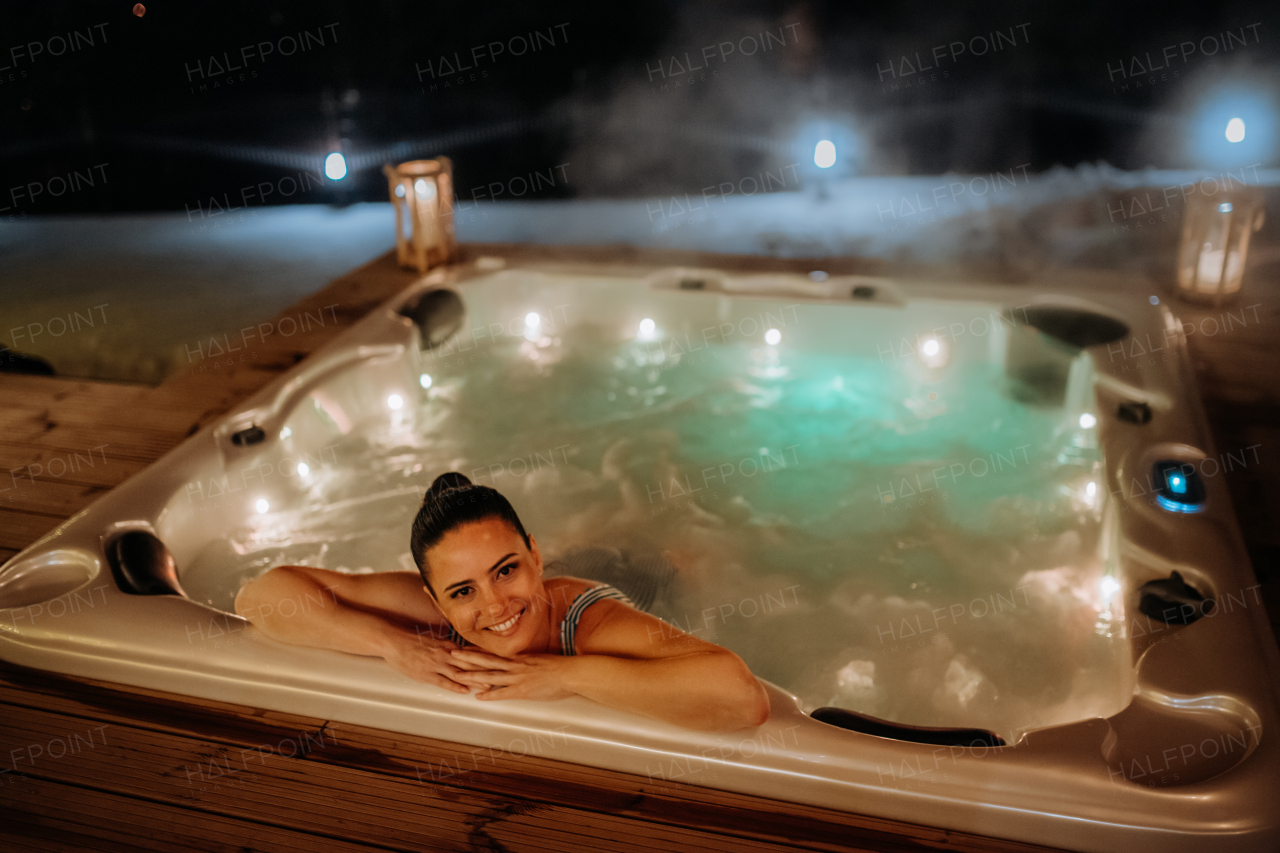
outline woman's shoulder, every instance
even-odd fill
[[[562,576],[545,580],[544,585],[551,600],[562,612],[570,606],[579,596],[595,587],[601,584],[598,582],[567,576]]]

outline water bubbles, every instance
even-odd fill
[[[266,514],[270,509],[270,503],[265,499],[261,498],[256,501],[255,506],[256,512],[259,514]]]
[[[1232,143],[1238,143],[1244,140],[1246,132],[1244,120],[1238,117],[1235,117],[1230,119],[1226,126],[1225,135],[1226,139]]]
[[[419,381],[420,386],[424,389],[428,389],[432,387],[433,380],[429,374],[420,374]]]
[[[398,410],[402,408],[404,404],[403,398],[397,394],[392,394],[387,399],[387,404],[390,409],[394,410]]]
[[[765,343],[771,346],[776,346],[781,342],[782,334],[777,328],[771,328],[765,332]]]
[[[638,335],[642,338],[646,339],[652,337],[656,329],[656,322],[650,318],[645,318],[640,321],[638,328]]]
[[[304,477],[308,476],[310,472],[310,468],[308,464],[304,462],[297,463],[297,472],[299,476]]]
[[[426,196],[429,192],[429,186],[430,186],[426,180],[422,178],[418,178],[414,183],[414,189],[416,194]]]
[[[827,272],[820,270],[816,270],[809,272],[808,276],[812,281],[817,282],[826,281],[829,277]]]
[[[1083,429],[1088,429],[1092,428],[1096,425],[1097,421],[1096,417],[1089,413],[1082,413],[1079,418],[1079,426]]]
[[[292,436],[293,432],[290,426],[286,426],[282,428],[279,434],[279,438],[283,440],[287,439]]]
[[[398,184],[395,188],[395,195],[399,198],[404,198],[406,194],[405,188],[403,184]]]

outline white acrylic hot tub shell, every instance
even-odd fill
[[[657,786],[675,770],[688,771],[678,781],[892,819],[1085,851],[1272,851],[1280,849],[1280,764],[1276,736],[1279,659],[1261,604],[1226,611],[1182,629],[1183,641],[1152,645],[1136,663],[1137,694],[1118,743],[1111,723],[1099,718],[1030,733],[1013,749],[964,752],[866,736],[828,726],[803,715],[796,698],[771,684],[772,719],[759,730],[723,736],[693,732],[575,699],[558,703],[510,702],[487,704],[412,681],[376,659],[286,645],[269,639],[238,617],[180,598],[128,596],[115,588],[101,546],[111,531],[133,527],[156,531],[182,563],[227,520],[217,512],[189,513],[180,499],[189,484],[263,450],[231,446],[229,434],[255,423],[273,437],[307,390],[359,365],[378,389],[417,380],[417,330],[393,310],[410,296],[401,294],[259,393],[27,549],[0,569],[0,657],[21,665],[511,751],[529,748],[542,756],[649,776]],[[1184,342],[1171,312],[1121,294],[1099,293],[1088,304],[1126,319],[1136,340],[1164,341],[1171,358],[1122,360],[1127,371],[1098,356],[1098,412],[1113,411],[1119,399],[1145,399],[1156,413],[1151,424],[1140,427],[1103,417],[1099,427],[1112,485],[1147,464],[1152,446],[1178,447],[1191,458],[1215,453],[1190,375]],[[1121,516],[1126,602],[1140,584],[1176,568],[1218,593],[1256,589],[1222,477],[1209,477],[1207,510],[1175,517],[1134,498]],[[1193,784],[1149,788],[1114,776],[1108,761],[1155,754],[1206,734],[1202,721],[1257,733],[1244,759],[1221,775]],[[881,305],[932,299],[1019,304],[1058,296],[1023,288],[914,284],[877,281]],[[725,290],[789,289],[796,299],[824,297],[824,289],[797,276],[724,277]],[[547,276],[610,273],[670,284],[682,271],[541,265]],[[433,273],[415,288],[455,283],[465,296],[466,280],[486,273],[467,267]],[[243,642],[212,647],[215,628]],[[1142,744],[1131,743],[1134,730],[1149,733]]]

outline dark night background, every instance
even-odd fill
[[[457,193],[568,163],[567,177],[524,197],[621,198],[684,192],[803,160],[803,128],[817,120],[851,127],[856,139],[854,167],[858,175],[984,173],[1030,163],[1031,172],[1100,161],[1122,168],[1203,166],[1170,141],[1206,87],[1238,79],[1273,101],[1280,41],[1274,2],[888,4],[611,2],[435,4],[401,2],[177,3],[154,0],[138,18],[128,2],[8,4],[3,11],[0,82],[0,169],[6,218],[56,213],[180,210],[251,184],[316,170],[327,151],[343,150],[352,164],[351,176],[275,201],[338,203],[386,200],[380,163],[447,153],[454,158]],[[1162,47],[1244,29],[1248,45],[1171,63],[1180,76],[1139,87],[1107,70],[1149,53],[1158,63]],[[885,70],[887,63],[998,31],[1015,34],[1015,47],[938,62],[946,76],[907,88]],[[436,68],[441,58],[533,31],[555,35],[555,46],[480,61],[472,79],[446,88],[419,69]],[[703,47],[764,32],[783,33],[787,44],[754,55],[711,60],[704,80],[663,76],[673,56],[698,58]],[[301,33],[324,34],[325,44],[292,55],[252,56],[245,71],[199,79],[212,57],[238,59],[240,48]],[[105,185],[14,202],[8,188],[104,164]],[[92,33],[96,44],[58,55],[29,56],[26,45],[71,32]]]

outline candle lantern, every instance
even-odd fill
[[[1236,187],[1214,194],[1197,194],[1187,197],[1178,261],[1178,293],[1186,301],[1218,305],[1239,296],[1251,234],[1262,227],[1265,212],[1263,193],[1258,187]]]
[[[396,213],[396,238],[397,260],[401,266],[416,268],[422,272],[453,257],[456,245],[454,230],[452,175],[451,160],[445,156],[433,159],[409,161],[396,166],[384,165],[383,170],[388,179],[390,198]]]

